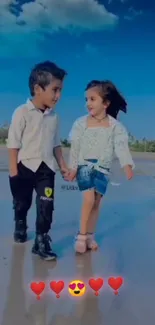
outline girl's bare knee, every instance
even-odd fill
[[[96,194],[95,196],[93,208],[96,209],[98,209],[100,205],[102,197],[103,196],[97,193]]]
[[[93,207],[95,203],[95,195],[94,191],[88,191],[84,193],[84,200],[85,204],[89,204],[88,205]]]

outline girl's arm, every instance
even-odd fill
[[[127,174],[127,177],[128,179],[133,178],[129,176],[129,175],[135,167],[129,148],[128,141],[128,134],[124,126],[119,123],[115,126],[114,135],[114,143],[115,153],[119,160],[121,167],[124,168],[125,173]]]

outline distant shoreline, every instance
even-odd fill
[[[131,151],[131,152],[133,159],[136,158],[136,159],[140,159],[155,160],[155,153],[151,152],[139,152]],[[65,157],[69,155],[69,152],[70,148],[64,147],[62,147]],[[1,144],[0,147],[0,152],[1,150],[5,153],[6,150],[7,152],[7,149],[6,145]]]

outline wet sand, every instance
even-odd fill
[[[132,182],[128,182],[119,174],[118,179],[121,186],[114,186],[110,185],[101,211],[97,231],[97,239],[100,246],[97,252],[88,253],[83,256],[75,256],[73,249],[73,238],[78,228],[79,222],[79,213],[81,202],[81,196],[75,187],[72,191],[66,188],[66,184],[57,174],[54,220],[52,230],[53,247],[59,256],[57,263],[51,262],[44,262],[31,255],[31,248],[33,243],[35,226],[35,201],[28,215],[29,233],[29,241],[25,244],[14,244],[12,239],[13,225],[11,198],[8,183],[8,176],[6,172],[0,172],[0,204],[1,218],[0,237],[1,241],[0,252],[0,268],[1,272],[0,283],[1,292],[0,315],[0,325],[66,325],[70,324],[77,325],[140,325],[155,325],[155,310],[154,306],[155,296],[155,201],[155,178],[140,175],[136,175]],[[67,286],[73,279],[81,279],[87,284],[86,294],[80,298],[69,296]],[[47,282],[47,287],[39,302],[35,295],[29,290],[30,281],[43,281]],[[97,298],[88,285],[88,280],[92,277],[101,277],[105,278],[105,285]],[[125,285],[120,289],[118,297],[114,295],[113,290],[109,288],[107,281],[110,276],[123,276]],[[51,280],[65,280],[65,288],[58,300],[48,287]],[[149,163],[144,162],[147,171]]]
[[[147,175],[155,175],[154,171],[155,171],[154,165],[155,159],[155,153],[139,152],[132,152],[133,159],[134,159],[137,165],[136,168],[136,173]],[[8,171],[8,151],[6,147],[7,146],[0,145],[0,171]],[[63,154],[66,161],[67,162],[68,160],[70,148],[63,148]],[[58,167],[56,163],[56,168],[58,171]]]

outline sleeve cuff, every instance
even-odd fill
[[[131,166],[133,170],[135,169],[135,165],[133,161],[128,161],[121,163],[121,165],[122,169],[123,168],[128,165]]]
[[[61,142],[54,144],[54,148],[63,146],[61,144]]]
[[[10,149],[20,149],[21,148],[21,144],[13,143],[7,143],[7,148]]]

